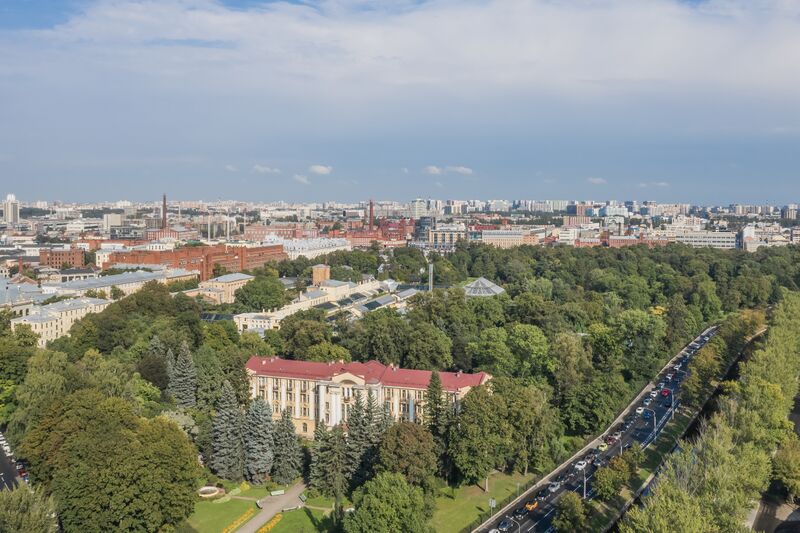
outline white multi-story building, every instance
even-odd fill
[[[684,232],[679,232],[675,234],[675,241],[695,247],[708,247],[722,249],[733,249],[737,247],[737,233],[733,232],[719,231],[688,231]]]
[[[14,194],[8,194],[5,200],[2,204],[3,215],[2,219],[6,224],[13,225],[19,224],[20,220],[20,205]]]
[[[199,272],[180,269],[164,269],[151,272],[140,270],[113,275],[99,277],[95,279],[76,280],[57,284],[46,284],[42,286],[44,293],[51,294],[82,296],[89,291],[100,292],[110,296],[112,287],[118,288],[126,295],[134,293],[141,289],[147,283],[153,281],[166,284],[174,282],[195,279],[199,278]]]
[[[297,239],[287,239],[272,235],[267,235],[264,240],[264,244],[279,244],[283,245],[283,249],[291,261],[302,256],[311,259],[330,253],[337,251],[348,251],[352,250],[352,245],[348,239],[340,238],[319,238]]]
[[[317,424],[331,427],[347,421],[349,412],[359,394],[365,401],[370,394],[381,408],[385,405],[390,415],[396,420],[423,421],[426,393],[432,371],[402,369],[392,365],[386,366],[377,361],[344,363],[340,362],[313,362],[283,359],[275,357],[251,357],[246,366],[250,381],[250,390],[252,398],[262,398],[271,405],[274,419],[280,418],[282,410],[289,410],[297,432],[307,438],[312,438]],[[484,384],[491,379],[491,375],[484,372],[473,374],[446,372],[439,372],[442,386],[448,402],[458,403],[471,388]]]
[[[74,323],[90,313],[98,313],[104,309],[112,302],[108,300],[95,298],[79,298],[60,301],[46,305],[36,307],[29,315],[11,320],[11,327],[13,331],[21,325],[29,325],[33,332],[39,335],[38,343],[39,347],[45,347],[48,342],[67,334]]]

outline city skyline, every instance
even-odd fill
[[[731,203],[788,203],[800,196],[795,155],[800,128],[799,73],[784,67],[800,58],[799,6],[775,0],[754,6],[744,2],[658,0],[645,6],[628,0],[611,0],[598,5],[538,1],[530,2],[346,2],[289,3],[236,0],[160,1],[44,0],[0,7],[0,97],[4,103],[0,125],[0,174],[21,196],[93,201],[114,196],[145,200],[155,188],[177,198],[189,191],[205,199],[235,196],[275,201],[337,201],[365,197],[561,198],[566,197],[647,198],[662,202]]]

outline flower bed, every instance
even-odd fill
[[[233,522],[226,527],[221,533],[232,533],[250,519],[255,513],[255,508],[249,508],[248,510]]]
[[[282,519],[283,515],[279,513],[279,514],[275,515],[272,519],[258,530],[257,529],[257,533],[265,533],[269,531],[274,528],[281,519]]]

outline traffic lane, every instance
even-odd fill
[[[679,397],[680,388],[683,378],[666,381],[666,375],[673,372],[677,374],[686,375],[686,370],[675,371],[670,368],[656,376],[655,382],[664,381],[664,387],[658,389],[658,394],[653,400],[649,407],[655,414],[651,420],[644,419],[641,415],[632,415],[637,417],[637,421],[629,429],[624,431],[620,440],[599,455],[606,464],[609,460],[634,443],[641,443],[651,434],[653,421],[657,425],[668,412],[669,408],[665,404],[668,399],[674,403]],[[526,531],[547,531],[550,527],[549,522],[556,508],[558,500],[568,491],[582,491],[583,481],[582,476],[577,484],[571,480],[574,476],[569,475],[574,469],[574,464],[570,464],[557,471],[553,479],[562,481],[562,486],[554,493],[545,492],[547,496],[539,508],[528,513],[527,517],[521,521],[513,518],[513,509],[511,514],[498,518],[490,527],[496,528],[502,521],[508,521]],[[697,347],[691,350],[690,358],[714,336],[716,329],[709,333],[708,339],[704,339],[702,334],[689,344]],[[521,501],[520,506],[531,500],[542,491],[548,491],[546,486],[535,492],[533,490]],[[591,480],[596,469],[595,465],[589,465],[587,473],[587,480]],[[662,396],[661,392],[665,387],[672,392],[666,397]],[[687,348],[684,348],[673,360],[681,356],[686,356]],[[609,428],[606,433],[610,432],[615,428]],[[591,489],[587,485],[587,494]]]
[[[17,486],[16,474],[16,470],[15,466],[9,457],[7,457],[2,449],[0,449],[0,490],[4,489],[8,489],[10,490]]]

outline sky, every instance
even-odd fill
[[[152,200],[165,191],[171,198],[305,201],[433,198],[584,199],[632,199],[712,204],[800,202],[800,1],[784,0],[336,0],[285,2],[252,0],[0,0],[0,195],[11,191],[23,200]]]

